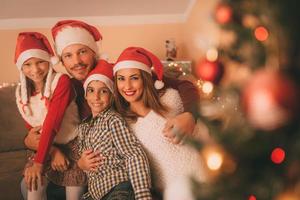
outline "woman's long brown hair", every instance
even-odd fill
[[[168,111],[168,108],[161,103],[160,100],[160,95],[162,95],[163,94],[165,90],[163,89],[159,91],[156,90],[154,86],[154,82],[150,74],[142,70],[138,70],[140,71],[144,89],[143,90],[142,95],[141,97],[143,102],[146,107],[151,109],[155,112],[162,116]],[[118,91],[117,82],[117,72],[114,79],[114,83],[115,105],[116,110],[127,120],[132,123],[136,122],[139,115],[136,113],[130,110],[130,106],[129,104]]]

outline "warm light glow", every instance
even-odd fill
[[[220,169],[221,166],[223,162],[223,158],[221,154],[217,152],[212,152],[208,155],[207,160],[207,162],[206,160],[208,168],[212,170],[216,170]]]
[[[208,94],[212,92],[214,88],[213,84],[210,82],[204,82],[203,86],[202,87],[202,91],[206,94]]]
[[[215,15],[217,22],[221,24],[225,24],[231,21],[232,15],[232,8],[228,5],[221,5],[217,6],[217,7]]]
[[[218,52],[216,48],[212,48],[210,49],[206,52],[206,56],[207,60],[211,61],[212,62],[216,61],[218,57]]]
[[[276,199],[277,200],[299,200],[299,194],[298,194],[296,189],[296,191],[290,190],[292,191],[287,191],[280,194],[279,195]]]
[[[12,83],[2,82],[4,83],[0,83],[0,89],[2,89],[8,87],[13,87],[17,85],[17,84],[20,85],[20,83]]]
[[[260,41],[264,41],[268,39],[269,34],[268,30],[264,27],[262,26],[260,26],[256,28],[254,32],[256,39]]]

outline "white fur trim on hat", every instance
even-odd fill
[[[84,86],[85,94],[87,89],[88,84],[92,81],[101,81],[109,88],[112,93],[113,93],[113,81],[107,77],[103,75],[99,74],[94,74],[90,76],[89,76],[84,83],[83,88]]]
[[[98,47],[96,42],[93,36],[86,29],[79,27],[69,27],[71,26],[64,28],[56,34],[55,43],[56,53],[60,56],[62,55],[63,49],[70,45],[75,44],[79,44],[86,45],[98,55]]]
[[[21,53],[18,58],[16,64],[19,70],[21,70],[23,63],[30,58],[35,57],[35,58],[39,58],[44,60],[50,62],[50,57],[49,53],[43,50],[39,49],[30,49]]]
[[[142,70],[147,72],[151,74],[151,68],[145,64],[141,62],[129,60],[123,60],[125,61],[121,61],[116,64],[113,69],[113,73],[115,74],[118,70],[123,69],[134,68]]]

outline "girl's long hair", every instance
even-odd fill
[[[26,82],[27,92],[28,100],[30,100],[30,97],[34,95],[35,93],[35,89],[34,82],[30,79],[26,77]],[[43,94],[44,92],[46,79],[47,77],[47,75],[46,75],[43,81],[44,81],[44,83],[41,93]]]
[[[143,83],[143,87],[144,87],[141,97],[142,101],[146,107],[151,109],[158,114],[162,116],[166,115],[165,114],[168,110],[168,108],[160,102],[160,96],[165,92],[164,88],[158,92],[154,86],[154,82],[150,74],[142,70],[139,70],[141,74],[141,78]],[[132,123],[136,122],[138,117],[140,117],[138,114],[130,110],[130,106],[129,104],[118,91],[117,82],[117,73],[114,79],[115,108],[128,122]]]

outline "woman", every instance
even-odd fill
[[[188,146],[184,145],[176,145],[170,142],[168,138],[163,135],[163,128],[167,118],[179,114],[183,111],[182,103],[179,95],[177,91],[169,88],[165,89],[162,81],[163,71],[163,67],[159,59],[150,52],[142,48],[134,47],[129,47],[122,52],[114,66],[116,105],[117,110],[127,119],[137,137],[142,144],[150,161],[151,173],[153,174],[155,187],[162,192],[171,187],[172,183],[183,177],[192,176],[198,180],[203,180],[204,176],[203,169],[199,155],[195,150]],[[152,66],[158,80],[153,81],[152,76]]]
[[[34,151],[30,151],[28,155],[28,161],[25,167],[24,174],[24,178],[28,188],[27,199],[46,199],[46,187],[49,180],[59,185],[66,186],[66,195],[67,199],[79,199],[83,192],[86,179],[83,171],[78,168],[74,157],[76,150],[75,140],[77,135],[74,131],[79,122],[77,107],[73,100],[75,96],[69,77],[53,71],[50,61],[54,54],[46,37],[40,33],[34,32],[23,32],[18,35],[15,56],[15,62],[20,72],[20,85],[16,91],[16,100],[19,111],[25,122],[26,126],[29,130],[35,127],[40,127],[40,140],[38,146],[33,148]],[[53,140],[57,145],[52,146]],[[51,156],[51,164],[49,158],[49,153]]]

